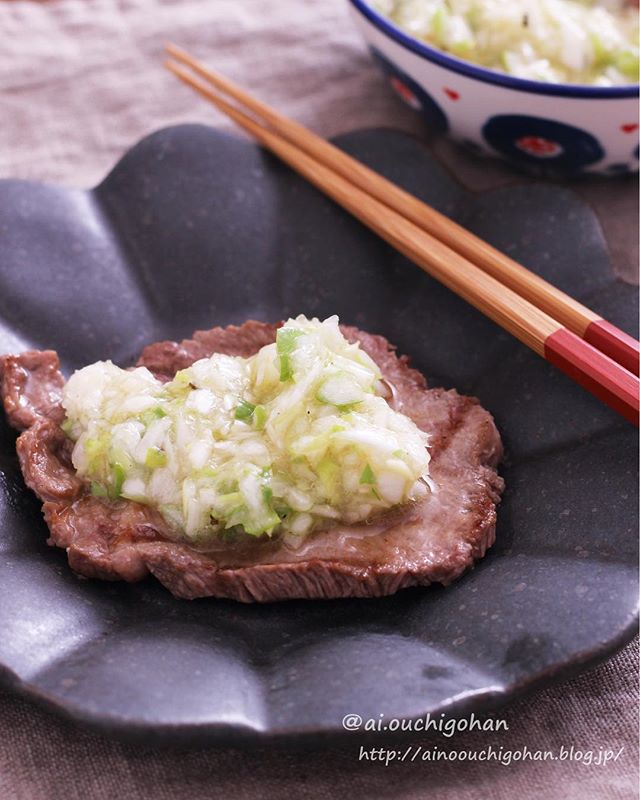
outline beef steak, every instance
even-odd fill
[[[397,507],[367,523],[340,525],[311,535],[295,548],[275,539],[244,537],[236,543],[217,541],[203,550],[177,540],[162,518],[150,508],[131,501],[94,498],[72,468],[69,443],[59,426],[65,415],[60,402],[64,381],[55,351],[36,351],[0,357],[0,391],[9,423],[19,431],[17,450],[25,482],[43,502],[43,512],[50,531],[49,544],[65,548],[73,571],[90,578],[137,581],[152,572],[176,597],[189,598],[216,596],[252,603],[297,598],[362,597],[388,595],[404,587],[452,582],[484,554],[495,538],[496,510],[504,484],[495,469],[502,455],[501,441],[491,416],[474,398],[461,396],[455,390],[428,389],[424,378],[383,338],[343,325],[342,331],[350,341],[357,341],[378,364],[386,381],[393,387],[393,407],[409,416],[430,438],[430,470],[437,489],[423,500]],[[275,339],[276,326],[250,320],[242,325],[196,332],[190,341],[153,343],[144,350],[138,362],[164,381],[199,359],[216,352],[247,357]]]

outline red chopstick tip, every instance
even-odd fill
[[[545,358],[560,369],[572,379],[619,413],[635,426],[639,428],[640,406],[640,380],[616,362],[576,335],[563,328],[546,337],[545,346]]]
[[[606,320],[600,319],[590,323],[584,334],[584,339],[592,345],[619,363],[636,376],[640,375],[640,342],[624,332]]]

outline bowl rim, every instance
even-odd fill
[[[372,8],[366,0],[349,0],[352,6],[384,33],[399,44],[432,62],[466,76],[514,90],[539,94],[579,98],[591,98],[610,99],[633,98],[640,96],[640,83],[619,86],[607,87],[576,84],[548,83],[521,78],[485,68],[457,58],[430,46],[406,33],[386,17]]]

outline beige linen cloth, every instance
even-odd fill
[[[220,117],[160,68],[163,43],[170,38],[211,62],[281,110],[326,135],[366,126],[391,126],[426,136],[422,124],[391,95],[373,67],[348,15],[346,0],[55,0],[36,2],[0,0],[0,177],[21,177],[85,187],[98,182],[127,147],[154,129],[187,120],[223,125]],[[637,643],[588,674],[516,703],[501,714],[509,724],[509,733],[457,735],[453,743],[440,737],[414,737],[413,744],[476,750],[486,746],[537,749],[624,750],[616,762],[603,767],[572,762],[468,763],[423,763],[383,764],[360,759],[357,743],[306,753],[278,750],[211,749],[181,752],[125,745],[68,725],[6,692],[0,692],[0,799],[5,800],[109,799],[238,798],[413,798],[582,800],[637,797]],[[575,187],[599,210],[618,273],[633,278],[637,260],[636,181],[592,182]],[[518,180],[507,168],[466,157],[444,141],[435,141],[434,151],[462,181],[472,188],[484,188]]]

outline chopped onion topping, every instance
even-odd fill
[[[155,507],[177,534],[201,543],[235,528],[253,536],[282,534],[288,542],[338,522],[360,522],[395,505],[423,498],[429,491],[427,436],[407,417],[391,408],[382,394],[388,394],[377,364],[356,344],[348,343],[339,329],[337,316],[321,322],[300,316],[278,330],[276,343],[264,347],[250,359],[214,354],[177,373],[172,381],[162,384],[145,368],[122,370],[110,362],[98,362],[74,373],[64,387],[65,431],[74,442],[73,463],[79,475],[90,482],[93,495],[111,499],[124,498]]]
[[[639,20],[637,3],[626,0],[372,0],[372,5],[413,36],[463,59],[525,79],[556,83],[576,83],[606,86],[635,83],[639,80],[638,38]]]

